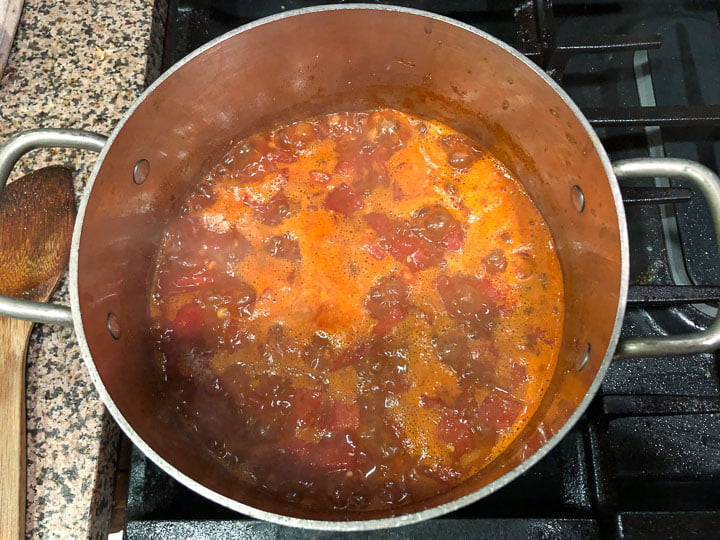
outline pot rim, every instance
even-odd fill
[[[510,45],[472,26],[450,18],[425,11],[398,6],[352,3],[339,5],[325,5],[288,11],[259,19],[223,34],[190,53],[167,70],[144,91],[124,114],[110,135],[95,164],[81,199],[72,240],[69,270],[69,285],[73,322],[81,353],[97,392],[114,419],[129,438],[149,459],[180,483],[216,503],[251,517],[281,525],[315,530],[344,531],[372,530],[409,525],[446,514],[477,501],[511,482],[547,455],[575,424],[593,399],[606,373],[618,342],[626,305],[629,277],[628,231],[620,190],[609,159],[597,135],[583,114],[561,87],[537,66]],[[133,428],[112,400],[94,364],[84,331],[80,309],[78,282],[79,249],[84,217],[93,186],[105,158],[116,137],[141,103],[160,85],[188,62],[223,41],[249,30],[290,17],[335,10],[365,10],[398,12],[422,17],[458,27],[490,42],[518,59],[545,81],[561,98],[585,129],[606,173],[617,212],[621,255],[621,273],[619,298],[614,325],[604,357],[595,378],[582,401],[560,429],[539,449],[519,465],[492,482],[474,492],[440,505],[416,512],[384,518],[352,521],[317,520],[293,517],[262,510],[239,502],[216,492],[181,472],[152,449]]]

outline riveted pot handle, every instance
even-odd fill
[[[642,158],[619,161],[612,166],[617,177],[627,178],[648,177],[666,177],[681,178],[690,182],[697,188],[707,201],[718,241],[718,247],[720,251],[720,179],[713,171],[702,165],[693,161],[670,158]],[[674,355],[713,351],[720,348],[720,313],[707,329],[700,332],[670,336],[625,338],[621,340],[616,351],[615,358],[624,358]]]
[[[6,141],[0,148],[0,195],[15,164],[26,153],[33,150],[43,148],[73,148],[94,151],[99,153],[105,145],[106,138],[94,133],[80,130],[60,129],[34,129],[16,134]],[[72,326],[73,322],[70,308],[60,305],[29,301],[0,295],[0,316],[41,323],[54,324],[66,326]]]

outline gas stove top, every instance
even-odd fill
[[[449,537],[658,538],[716,538],[720,527],[720,371],[715,353],[613,361],[598,395],[585,416],[555,449],[527,473],[487,498],[444,517],[401,529],[349,534],[356,537],[412,538],[439,535]],[[720,170],[720,8],[716,2],[702,0],[593,2],[536,0],[515,1],[421,0],[394,4],[432,11],[469,23],[517,47],[560,82],[593,124],[612,160],[634,157],[679,157],[698,161],[716,171]],[[701,196],[683,182],[658,178],[622,182],[630,235],[632,287],[622,336],[661,335],[689,332],[705,328],[714,318],[720,291],[720,259],[707,206]],[[181,486],[134,449],[130,469],[125,533],[128,538],[199,536],[205,538],[248,537],[316,538],[326,534],[287,528],[249,518],[220,507]],[[324,3],[298,1],[170,0],[163,59],[164,69],[210,39],[240,25],[272,13]]]

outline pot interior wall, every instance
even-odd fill
[[[617,212],[606,171],[589,135],[561,97],[529,67],[498,45],[466,29],[420,15],[388,10],[350,9],[301,14],[260,25],[220,41],[176,70],[142,101],[117,134],[97,174],[84,217],[79,256],[79,295],[84,331],[97,370],[118,411],[153,450],[187,476],[232,499],[272,512],[315,519],[366,519],[392,513],[331,516],[272,501],[231,479],[179,426],[178,418],[162,398],[147,328],[147,287],[162,226],[202,175],[236,140],[271,125],[334,111],[389,106],[441,120],[477,139],[510,167],[526,187],[551,228],[563,267],[566,302],[565,330],[558,368],[543,404],[518,441],[482,474],[436,500],[403,508],[403,514],[441,503],[474,491],[512,469],[561,428],[582,399],[598,373],[611,338],[619,302],[622,256]],[[139,186],[132,181],[135,163],[143,158],[151,164],[147,180]],[[106,323],[109,312],[117,315],[121,332],[118,340],[110,336]],[[573,206],[572,187],[577,185],[585,192],[584,212]],[[577,367],[590,348],[589,360],[581,372]]]

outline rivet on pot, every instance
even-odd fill
[[[578,365],[578,372],[583,370],[587,364],[590,358],[592,347],[593,346],[589,343],[588,342],[586,351],[584,355],[580,360],[579,364]]]
[[[119,339],[121,334],[119,322],[117,316],[113,312],[109,312],[107,316],[107,327],[110,334],[115,340]]]
[[[144,183],[149,175],[150,167],[149,161],[145,159],[141,159],[134,166],[132,175],[133,177],[133,182],[138,185],[140,185]]]
[[[571,189],[571,196],[573,204],[576,210],[580,213],[584,212],[585,204],[585,198],[584,193],[578,185],[574,185]]]

